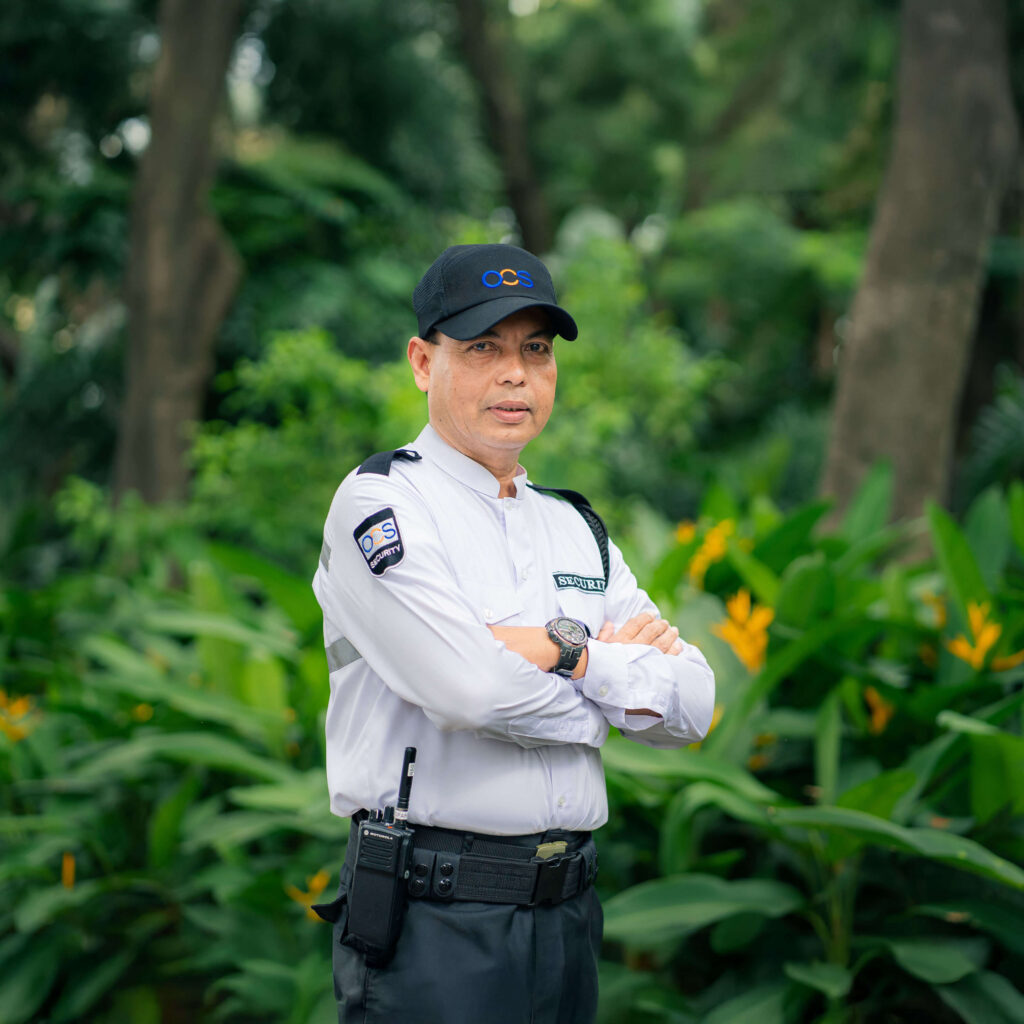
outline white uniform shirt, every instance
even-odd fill
[[[527,834],[554,828],[591,831],[607,821],[607,799],[599,750],[611,724],[636,741],[657,747],[676,747],[702,739],[711,724],[714,677],[700,651],[689,645],[676,657],[650,647],[589,641],[587,675],[574,681],[540,670],[496,639],[486,626],[539,626],[560,613],[583,621],[595,636],[607,619],[619,626],[641,612],[659,613],[610,543],[610,576],[606,592],[598,545],[586,522],[572,504],[528,489],[525,471],[515,478],[516,497],[499,498],[499,482],[488,470],[446,444],[428,424],[410,447],[422,457],[419,461],[394,460],[389,475],[351,472],[337,491],[326,522],[323,553],[312,585],[323,611],[331,690],[326,722],[327,770],[332,812],[341,816],[395,802],[405,746],[419,750],[408,818],[413,822],[496,834]],[[627,708],[650,709],[663,717],[624,715]]]

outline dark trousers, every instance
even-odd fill
[[[577,896],[555,906],[527,907],[479,902],[435,902],[411,899],[393,958],[385,967],[368,967],[363,955],[346,944],[347,906],[333,929],[333,972],[340,1024],[593,1024],[597,1006],[597,964],[604,918],[593,886]],[[352,876],[348,863],[342,869],[340,892],[346,892]]]

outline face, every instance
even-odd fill
[[[557,373],[553,349],[553,334],[544,311],[530,307],[508,317],[474,340],[460,341],[439,333],[437,345],[416,337],[410,340],[408,354],[418,388],[427,393],[430,423],[450,445],[487,467],[513,462],[526,444],[540,433],[549,418],[554,400]]]

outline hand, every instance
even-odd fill
[[[648,613],[642,613],[625,622],[616,632],[613,622],[606,622],[597,635],[596,640],[609,643],[642,644],[652,646],[664,653],[675,656],[682,652],[683,645],[679,638],[679,631],[665,620],[657,618]]]

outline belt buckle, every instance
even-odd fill
[[[528,906],[533,907],[546,903],[554,904],[562,901],[565,882],[569,868],[578,855],[574,853],[570,855],[553,855],[539,861],[534,862],[537,866],[537,875],[532,898]]]

